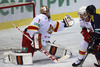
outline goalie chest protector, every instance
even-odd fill
[[[91,24],[92,24],[94,31],[94,35],[95,37],[100,39],[100,14],[95,14],[92,18]]]

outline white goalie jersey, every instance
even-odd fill
[[[47,19],[49,18],[45,15],[42,14],[38,15],[37,15],[30,24],[27,28],[27,34],[28,32],[31,37],[36,33],[40,33],[41,35],[41,43],[44,47],[49,40],[52,33],[52,32],[56,32],[60,31],[64,29],[64,23],[60,21],[61,22],[57,21],[58,22],[54,21],[50,20],[52,19]]]

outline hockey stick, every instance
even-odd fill
[[[41,48],[40,51],[50,58],[53,62],[59,62],[63,60],[59,60],[55,58],[49,53],[45,50],[46,49]],[[22,33],[23,33],[23,35],[26,36],[29,40],[33,42],[31,38],[30,38],[26,35],[22,32],[24,31],[21,31],[17,26],[12,23],[10,24],[12,25],[16,28]],[[34,47],[33,45],[32,47]]]

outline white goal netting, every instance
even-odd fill
[[[10,50],[14,50],[21,49],[22,37],[22,33],[11,25],[12,22],[14,24],[21,29],[23,31],[25,28],[32,20],[35,16],[35,6],[33,2],[30,3],[19,3],[15,4],[17,3],[0,4],[0,51],[8,50],[6,51]]]

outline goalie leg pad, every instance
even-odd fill
[[[10,63],[8,62],[20,65],[24,65],[33,64],[32,59],[32,54],[30,53],[18,53],[10,51],[11,52],[7,52],[2,55],[4,56],[3,59],[4,63]],[[7,56],[7,54],[8,54],[8,55]]]
[[[23,36],[22,43],[22,47],[26,47],[26,50],[22,51],[24,52],[28,52],[29,49],[33,48],[36,49],[41,49],[42,45],[41,47],[41,34],[35,33],[37,34],[34,34],[32,39],[34,40],[32,41],[31,41],[25,36],[26,35],[29,36],[30,39],[31,37],[29,35],[28,33],[24,32],[25,35],[24,35]],[[27,49],[28,49],[28,50],[27,50]]]
[[[41,49],[42,45],[41,47],[41,34],[37,33],[33,35],[33,44],[36,50],[37,49]]]
[[[31,43],[32,43],[27,37],[23,35],[22,44],[22,53],[32,53],[33,56],[35,49],[36,48],[32,47]],[[29,36],[29,38],[31,38],[28,33],[24,32],[25,35]]]
[[[66,55],[70,55],[72,53],[70,51],[64,48],[57,46],[53,46],[53,43],[51,46],[50,43],[47,43],[49,44],[43,47],[43,48],[47,50],[50,54],[56,57],[62,57]]]
[[[28,39],[26,38],[28,37],[23,36],[22,47],[22,53],[32,53],[32,57],[33,56],[35,51],[37,50],[35,49],[40,49],[41,47],[41,34],[34,34],[33,37],[33,42],[32,42]],[[24,34],[29,35],[27,33]],[[34,47],[32,47],[33,44]],[[26,41],[26,39],[27,39],[27,40]]]

